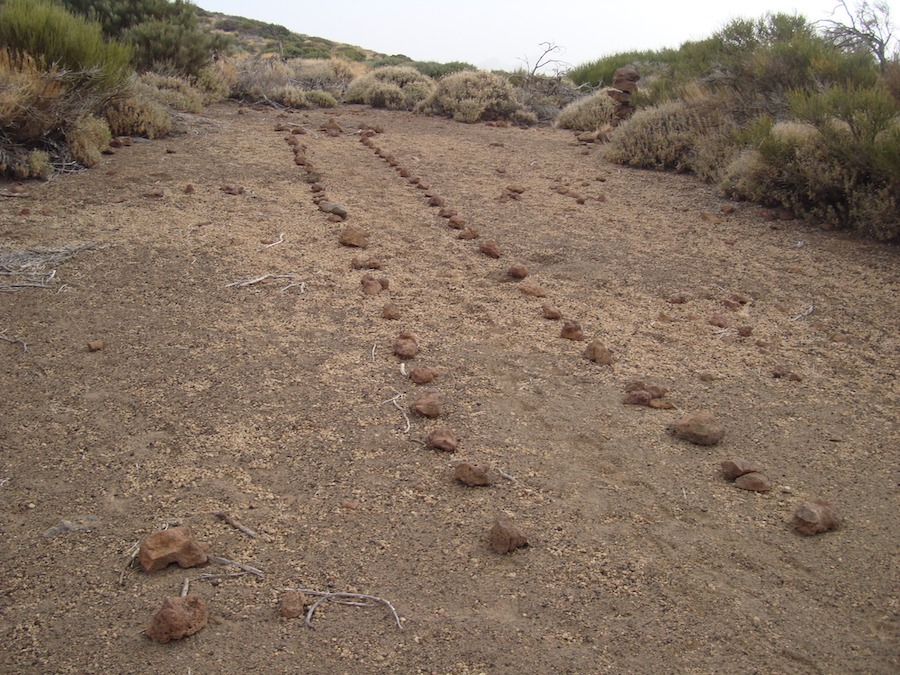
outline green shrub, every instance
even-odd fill
[[[591,95],[572,102],[562,110],[557,118],[556,123],[559,128],[583,131],[596,131],[602,128],[612,126],[615,119],[616,103],[608,94],[605,88]]]
[[[103,113],[114,136],[141,136],[151,139],[164,137],[171,132],[173,123],[171,114],[165,106],[145,93],[138,91],[129,96],[118,99],[109,104]]]
[[[52,175],[53,169],[49,154],[42,150],[26,150],[20,147],[8,148],[0,147],[0,174],[5,174],[17,179],[26,179],[33,178],[46,180]]]
[[[46,70],[56,70],[67,74],[66,80],[71,86],[80,88],[80,95],[111,96],[121,91],[131,71],[131,52],[128,47],[115,41],[105,41],[98,25],[74,16],[55,3],[45,0],[6,0],[0,7],[0,44],[13,54],[31,56]]]
[[[385,108],[397,110],[409,110],[430,95],[434,89],[434,81],[414,68],[407,66],[388,66],[373,70],[353,80],[345,92],[344,101],[350,103],[362,103],[378,108]]]
[[[66,130],[66,139],[69,152],[74,160],[83,166],[88,168],[94,166],[101,161],[103,152],[108,149],[111,139],[111,132],[107,122],[92,115],[86,115],[74,123],[71,127]]]
[[[338,58],[330,59],[291,59],[288,64],[292,71],[291,82],[307,90],[319,90],[327,92],[337,98],[341,98],[352,81],[367,71],[366,65]]]
[[[720,187],[726,195],[786,208],[799,217],[809,217],[834,227],[854,229],[879,240],[892,241],[900,238],[900,122],[895,101],[883,88],[861,89],[837,87],[815,94],[794,94],[790,107],[800,122],[775,123],[769,118],[760,119],[741,134],[747,149],[726,168]]]
[[[476,67],[470,63],[457,61],[445,63],[433,62],[434,61],[424,62],[420,62],[416,61],[408,64],[423,74],[435,80],[450,74],[462,71],[477,71]]]
[[[194,80],[194,85],[201,95],[204,105],[209,105],[226,100],[231,95],[231,89],[236,79],[237,75],[235,68],[225,60],[220,60],[215,63],[201,69]]]
[[[240,98],[262,99],[277,88],[289,86],[293,80],[293,71],[290,66],[280,60],[256,57],[252,57],[237,62],[237,75],[233,89],[234,95]]]
[[[521,105],[516,100],[513,86],[506,78],[486,71],[463,71],[443,77],[437,84],[435,91],[417,107],[417,111],[427,114],[446,116],[461,122],[470,123],[503,119],[509,119],[514,112],[521,109]]]

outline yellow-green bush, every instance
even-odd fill
[[[18,179],[27,179],[32,178],[47,179],[51,176],[53,169],[49,154],[42,150],[25,150],[19,147],[6,148],[0,146],[0,174],[6,174]]]
[[[146,94],[163,104],[176,110],[185,112],[198,113],[202,110],[203,102],[203,97],[200,91],[192,86],[188,79],[180,77],[149,72],[140,75],[140,83],[145,89]]]
[[[306,97],[308,102],[322,108],[330,108],[338,106],[338,102],[332,94],[328,92],[319,90],[306,91]]]
[[[461,71],[443,77],[432,94],[418,105],[416,110],[423,113],[450,117],[458,121],[468,123],[508,119],[517,111],[523,109],[516,99],[513,85],[505,77],[486,71]]]
[[[340,58],[330,59],[291,59],[287,64],[293,71],[292,82],[307,90],[320,90],[328,93],[337,98],[343,97],[345,91],[354,79],[363,75],[367,72],[367,67],[361,63]]]
[[[255,100],[260,100],[279,87],[286,87],[292,84],[294,73],[290,66],[280,60],[256,57],[252,57],[236,62],[237,76],[233,88],[233,94],[239,98],[247,98]]]
[[[389,66],[373,70],[353,80],[344,94],[344,101],[350,103],[363,103],[372,107],[399,110],[410,110],[430,95],[435,88],[434,81],[414,68],[405,66]]]
[[[102,158],[102,153],[108,149],[111,139],[111,132],[107,122],[92,115],[86,115],[74,123],[66,132],[67,147],[74,160],[85,167],[91,167],[99,163]]]
[[[608,94],[605,88],[593,94],[575,101],[563,108],[556,120],[556,125],[560,128],[584,131],[596,131],[602,128],[611,126],[615,118],[616,103]]]
[[[171,132],[173,123],[171,114],[165,106],[145,93],[137,92],[129,96],[118,99],[110,103],[103,112],[113,134],[117,136],[128,136],[132,135],[145,137],[151,139],[164,137]]]
[[[637,111],[629,120],[619,125],[610,135],[606,155],[611,161],[635,167],[657,169],[669,169],[681,172],[698,172],[705,177],[715,177],[717,162],[709,158],[729,154],[727,150],[729,146],[728,135],[734,128],[734,124],[720,100],[710,98],[693,102],[677,100]]]
[[[201,69],[194,81],[195,88],[200,92],[204,105],[209,105],[226,100],[231,95],[231,90],[237,78],[237,71],[231,62],[220,60]]]
[[[305,91],[299,87],[289,85],[274,88],[268,94],[268,98],[273,101],[291,108],[308,108],[309,106]]]

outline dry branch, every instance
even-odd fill
[[[0,278],[5,277],[10,279],[9,283],[0,284],[0,292],[11,292],[26,288],[47,288],[51,282],[56,279],[58,266],[69,260],[82,251],[103,248],[99,245],[94,243],[87,243],[73,246],[54,249],[38,248],[15,251],[11,250],[0,250]]]
[[[383,598],[367,594],[322,592],[309,589],[294,589],[286,588],[279,590],[286,591],[292,591],[309,595],[318,596],[318,599],[310,606],[305,619],[307,625],[312,628],[312,618],[315,611],[319,605],[326,601],[333,600],[338,602],[342,599],[360,600],[376,602],[384,605],[389,608],[399,629],[404,630],[398,614],[391,602]],[[363,607],[371,605],[365,603],[339,603]]]
[[[295,273],[289,273],[285,274],[266,274],[259,277],[235,281],[230,283],[225,286],[226,288],[233,287],[245,287],[257,284],[272,279],[296,279],[300,275]],[[295,283],[290,285],[297,285]]]
[[[209,561],[223,565],[231,565],[243,570],[244,572],[255,575],[255,576],[264,577],[264,573],[260,570],[251,566],[224,558],[216,556],[208,556]]]
[[[238,520],[227,513],[219,511],[214,513],[213,515],[227,523],[229,525],[252,538],[258,538],[258,533],[239,522]]]
[[[403,433],[408,433],[411,428],[411,422],[409,417],[404,408],[400,405],[398,401],[403,397],[402,393],[397,392],[396,396],[383,402],[382,404],[391,403],[401,412],[405,421],[406,426]]]

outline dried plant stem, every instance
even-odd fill
[[[258,533],[241,523],[235,518],[228,513],[219,511],[214,513],[213,515],[222,520],[232,527],[253,538],[258,538]]]
[[[265,249],[275,246],[284,242],[285,233],[282,232],[278,240],[274,241],[271,243],[264,246]]]
[[[204,574],[190,578],[185,578],[182,586],[181,597],[185,597],[188,593],[190,584],[193,581],[207,580],[211,579],[230,578],[246,576],[249,572],[236,572],[238,573],[218,574]]]
[[[135,542],[126,553],[128,556],[128,560],[121,570],[119,577],[119,586],[124,585],[124,577],[126,572],[133,564],[139,553],[139,542]]]
[[[10,338],[5,335],[6,330],[0,332],[0,340],[13,344],[18,344],[22,346],[24,352],[28,352],[28,346],[26,342],[18,338]]]
[[[307,625],[312,628],[312,618],[315,611],[322,602],[331,600],[338,601],[345,599],[370,601],[382,604],[389,608],[399,629],[404,630],[398,614],[392,603],[383,598],[367,594],[322,592],[309,589],[286,589],[279,590],[288,591],[292,591],[319,597],[310,607],[305,620]],[[353,606],[369,606],[365,603],[340,603],[343,604],[350,604]]]
[[[295,273],[289,273],[287,274],[266,274],[259,277],[232,282],[226,285],[225,288],[234,287],[245,287],[253,285],[272,279],[296,279],[299,275]]]
[[[810,305],[806,310],[795,316],[790,319],[792,321],[796,321],[802,318],[809,316],[814,310],[814,305]]]
[[[382,403],[392,403],[401,413],[405,421],[405,425],[404,433],[408,433],[411,428],[411,422],[409,417],[404,408],[400,405],[398,401],[403,397],[403,393],[397,393],[396,396]]]
[[[231,565],[243,570],[243,571],[260,577],[265,577],[264,573],[260,570],[251,566],[224,558],[216,556],[208,556],[209,561],[219,564],[226,565]]]

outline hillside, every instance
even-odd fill
[[[255,54],[278,54],[285,58],[329,58],[333,56],[339,56],[355,61],[379,60],[386,57],[386,55],[356,46],[333,41],[323,38],[296,33],[283,26],[243,17],[208,11],[198,7],[197,14],[202,26],[207,28],[231,36],[240,51]]]

